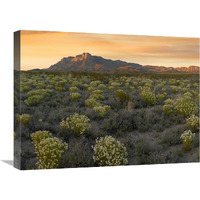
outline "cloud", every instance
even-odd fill
[[[199,39],[197,38],[162,37],[156,36],[146,36],[128,35],[106,34],[73,33],[57,32],[35,31],[21,31],[22,61],[22,68],[29,69],[37,66],[41,68],[49,66],[59,61],[62,57],[75,56],[84,52],[89,52],[93,55],[98,55],[107,58],[124,60],[130,62],[136,62],[140,63],[166,65],[168,64],[176,66],[187,66],[191,64],[198,65],[199,53]]]

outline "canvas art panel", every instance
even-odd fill
[[[14,166],[21,170],[44,169],[90,167],[115,166],[199,162],[199,38],[149,36],[63,32],[43,31],[28,31],[22,30],[14,33]]]

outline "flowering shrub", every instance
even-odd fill
[[[42,82],[38,82],[36,85],[37,88],[39,89],[43,89],[47,86]]]
[[[61,87],[65,87],[67,82],[66,80],[64,80],[56,82],[55,86],[58,88]]]
[[[103,95],[99,94],[94,94],[90,95],[90,98],[98,100],[104,100],[104,99]]]
[[[165,90],[167,89],[163,88],[160,90],[164,93],[167,91]]]
[[[185,97],[183,98],[181,98],[177,99],[176,103],[175,104],[175,111],[179,114],[183,115],[185,117],[189,116],[193,114],[196,114],[198,112],[198,108],[197,104],[190,99],[191,98]]]
[[[25,125],[29,124],[29,122],[31,118],[32,117],[28,114],[21,114],[23,115],[16,114],[16,122],[19,123],[21,122],[22,123]]]
[[[104,117],[109,110],[110,110],[110,106],[106,105],[102,106],[101,104],[100,106],[96,106],[92,109],[97,113],[98,113],[100,117]]]
[[[87,107],[92,108],[96,106],[100,106],[101,105],[98,101],[97,103],[97,100],[93,98],[88,98],[90,99],[85,100],[85,103]]]
[[[75,92],[79,90],[77,87],[70,87],[69,90],[71,92]]]
[[[191,93],[193,97],[193,98],[197,98],[199,94],[199,93],[193,90],[192,89]]]
[[[186,92],[185,94],[184,92],[184,97],[191,99],[192,98],[192,94],[190,92]]]
[[[173,93],[177,93],[178,91],[178,87],[176,86],[170,86],[171,89]]]
[[[198,83],[194,83],[193,86],[197,91],[199,88],[199,87]]]
[[[93,94],[97,94],[98,95],[103,93],[103,91],[101,90],[96,90],[92,91]]]
[[[50,89],[40,89],[36,90],[33,90],[29,92],[28,91],[28,95],[27,93],[28,97],[37,96],[35,95],[40,95],[45,97],[46,96],[50,96],[52,92],[52,90]]]
[[[80,98],[82,96],[78,93],[70,93],[70,99],[75,100]]]
[[[66,121],[64,120],[61,121],[60,126],[63,127],[67,128],[70,131],[72,131],[78,135],[81,135],[90,128],[89,121],[90,123],[90,119],[84,115],[80,115],[76,113],[74,115],[70,115],[70,116],[66,118]]]
[[[98,86],[101,82],[99,81],[93,81],[90,83],[90,87],[94,87]]]
[[[31,134],[31,138],[36,149],[37,149],[38,144],[43,140],[47,138],[53,137],[52,136],[52,134],[50,132],[46,131],[37,131]]]
[[[199,126],[200,120],[198,116],[192,115],[186,119],[188,125],[191,129],[195,131],[195,130],[199,130]]]
[[[146,89],[145,89],[141,91],[140,95],[143,100],[149,105],[154,105],[155,103],[155,94],[153,94],[150,90]]]
[[[30,87],[27,85],[20,85],[20,92],[25,92],[30,90]]]
[[[163,110],[164,114],[168,115],[172,114],[173,110],[173,105],[167,104],[163,106]]]
[[[191,143],[195,136],[195,133],[192,133],[191,130],[187,130],[185,131],[184,131],[180,138],[181,138],[182,142],[183,142],[183,146],[185,150],[189,150],[191,147]]]
[[[109,86],[109,90],[113,90],[115,88],[113,86]]]
[[[43,98],[43,96],[41,95],[33,95],[35,96],[27,97],[29,98],[24,101],[26,105],[30,106],[34,106],[41,102]]]
[[[88,89],[87,87],[88,91],[92,92],[93,91],[96,89],[93,87],[88,87]]]
[[[127,158],[128,154],[127,155],[126,147],[114,138],[110,136],[106,136],[105,138],[101,137],[98,141],[98,137],[96,140],[96,144],[93,148],[94,152],[95,155],[93,157],[94,161],[100,166],[113,166],[126,165],[128,162]]]
[[[118,82],[110,82],[110,85],[114,87],[119,87],[121,84]]]
[[[130,90],[134,91],[135,89],[136,88],[132,86],[131,85]]]
[[[66,90],[65,87],[57,86],[55,88],[56,91],[63,92]]]
[[[83,87],[86,89],[89,87],[88,84],[83,84]]]
[[[101,89],[105,89],[106,87],[107,86],[103,84],[99,84],[98,87]]]
[[[30,106],[34,106],[41,102],[42,101],[44,97],[49,96],[51,95],[52,91],[51,89],[39,89],[37,90],[33,90],[29,92],[28,92],[27,96],[28,94],[28,99],[27,99],[24,101],[26,105]]]
[[[115,93],[116,97],[117,97],[121,100],[129,100],[130,99],[129,95],[126,94],[123,90],[119,89],[120,90],[116,90]]]
[[[164,100],[166,97],[167,93],[165,92],[162,94],[157,94],[156,97],[158,100]]]
[[[166,99],[165,102],[166,105],[173,105],[173,100],[171,99]]]
[[[55,137],[50,137],[45,139],[44,139],[39,143],[35,152],[38,158],[38,162],[36,164],[38,167],[38,169],[50,169],[57,168],[60,162],[61,157],[66,150],[68,149],[68,144]]]
[[[183,93],[189,92],[188,91],[189,89],[185,87],[183,88],[182,89]]]
[[[134,81],[133,84],[136,88],[138,86],[138,82]]]
[[[72,86],[79,86],[81,84],[77,81],[73,81],[72,84]]]

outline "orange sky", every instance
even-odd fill
[[[47,68],[51,65],[56,63],[64,57],[75,56],[87,52],[93,55],[101,56],[108,59],[118,60],[119,59],[124,61],[138,63],[144,65],[151,65],[180,67],[185,66],[195,65],[199,66],[199,39],[197,38],[162,37],[152,36],[119,35],[111,34],[102,34],[80,33],[58,32],[32,31],[21,31],[21,70],[27,70],[35,68]]]

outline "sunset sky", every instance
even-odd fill
[[[115,60],[119,60],[137,63],[144,65],[151,65],[179,67],[194,65],[199,66],[199,39],[197,38],[162,37],[152,36],[119,35],[109,34],[74,33],[62,32],[29,31],[21,31],[21,70],[27,70],[35,68],[47,68],[61,60],[63,57],[74,56],[87,52],[93,55],[101,56],[104,58]]]

